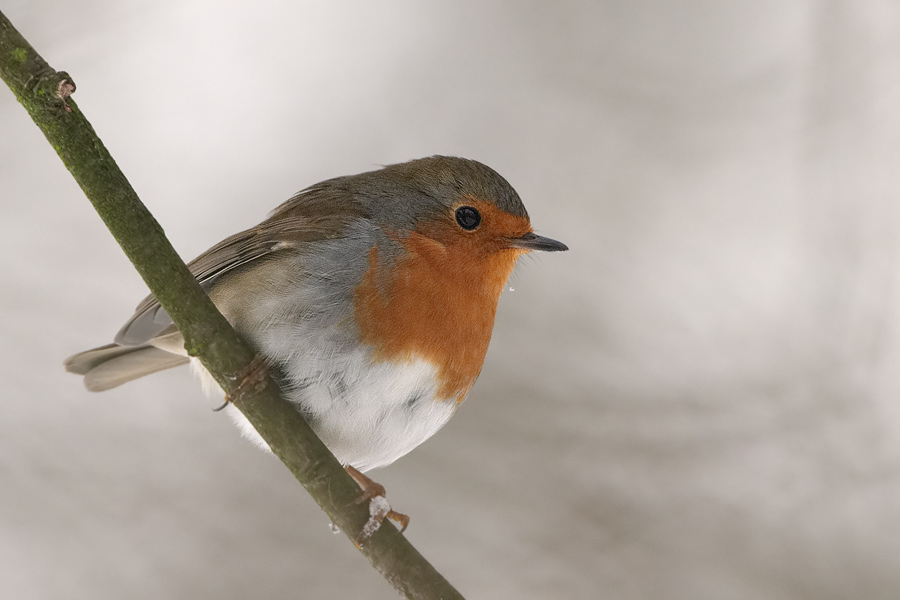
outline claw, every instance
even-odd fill
[[[408,526],[411,518],[407,515],[402,513],[399,513],[393,510],[389,510],[386,517],[391,519],[399,523],[401,527],[400,529],[400,533],[404,532]]]
[[[214,412],[221,411],[236,400],[240,399],[243,395],[249,392],[257,392],[264,388],[267,380],[268,370],[265,360],[262,356],[257,355],[246,367],[236,374],[228,377],[233,381],[240,381],[234,390],[226,394],[224,404],[213,409]]]
[[[360,497],[356,500],[356,504],[361,504],[365,502],[368,502],[378,497],[386,497],[386,491],[383,485],[377,483],[369,479],[368,485],[363,488]],[[359,473],[359,476],[366,477],[360,473]]]
[[[369,505],[370,518],[365,524],[355,540],[355,543],[358,548],[363,548],[363,543],[379,529],[384,519],[391,511],[390,505],[384,496],[376,496],[370,500]]]
[[[386,517],[399,523],[401,527],[401,534],[408,526],[411,519],[407,515],[394,511],[386,499],[386,492],[384,486],[374,481],[353,467],[348,465],[344,468],[362,488],[362,493],[356,501],[357,505],[368,501],[370,517],[355,540],[356,546],[361,549],[364,542],[378,530]]]

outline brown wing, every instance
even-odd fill
[[[229,272],[245,264],[276,253],[295,250],[303,244],[340,237],[350,222],[363,216],[361,207],[344,189],[341,178],[321,183],[302,191],[274,210],[266,220],[257,226],[228,237],[186,265],[206,289]],[[116,335],[115,343],[125,346],[141,345],[160,335],[173,332],[173,325],[170,317],[151,294],[137,306],[135,313]]]

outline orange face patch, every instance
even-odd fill
[[[369,253],[369,268],[356,292],[355,314],[363,342],[375,346],[376,360],[402,360],[425,359],[438,368],[439,398],[461,401],[474,383],[481,369],[488,347],[500,294],[522,250],[509,248],[507,240],[532,231],[528,218],[509,214],[482,200],[466,196],[456,206],[471,206],[480,212],[482,221],[476,229],[468,231],[457,225],[452,210],[446,219],[427,223],[400,240],[407,252],[397,260],[390,275],[385,278],[376,246]],[[389,281],[387,289],[380,291],[375,281]]]
[[[425,236],[446,246],[454,246],[461,245],[466,247],[466,251],[474,255],[497,252],[508,248],[507,240],[533,231],[528,218],[516,216],[501,210],[491,203],[466,195],[453,205],[453,211],[460,207],[469,206],[476,209],[481,214],[481,223],[476,229],[468,231],[459,226],[451,212],[446,220],[437,220],[420,226],[416,232]]]

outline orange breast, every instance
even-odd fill
[[[484,231],[466,232],[450,223],[438,224],[400,239],[407,252],[395,262],[389,275],[382,272],[385,267],[375,246],[369,253],[369,268],[356,292],[355,316],[360,329],[362,341],[375,347],[375,360],[409,361],[422,358],[434,364],[438,371],[438,394],[440,398],[461,401],[474,383],[481,369],[489,344],[499,297],[521,251],[501,248],[499,240],[502,236],[519,235],[531,230],[527,218],[505,214],[486,203],[477,201],[484,220]]]

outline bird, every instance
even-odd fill
[[[531,251],[566,251],[566,244],[536,234],[518,193],[500,174],[478,161],[450,156],[431,156],[348,176],[333,178],[305,188],[272,211],[261,224],[224,239],[187,265],[222,314],[259,355],[272,376],[328,448],[371,497],[385,494],[364,472],[391,464],[431,437],[453,416],[480,374],[491,337],[499,299],[518,258]],[[75,354],[64,361],[66,370],[83,376],[88,391],[104,391],[146,375],[192,362],[208,389],[216,385],[197,360],[187,356],[182,336],[152,294],[141,303],[110,344]],[[268,447],[241,413],[229,405],[227,410],[245,436],[264,448]]]

